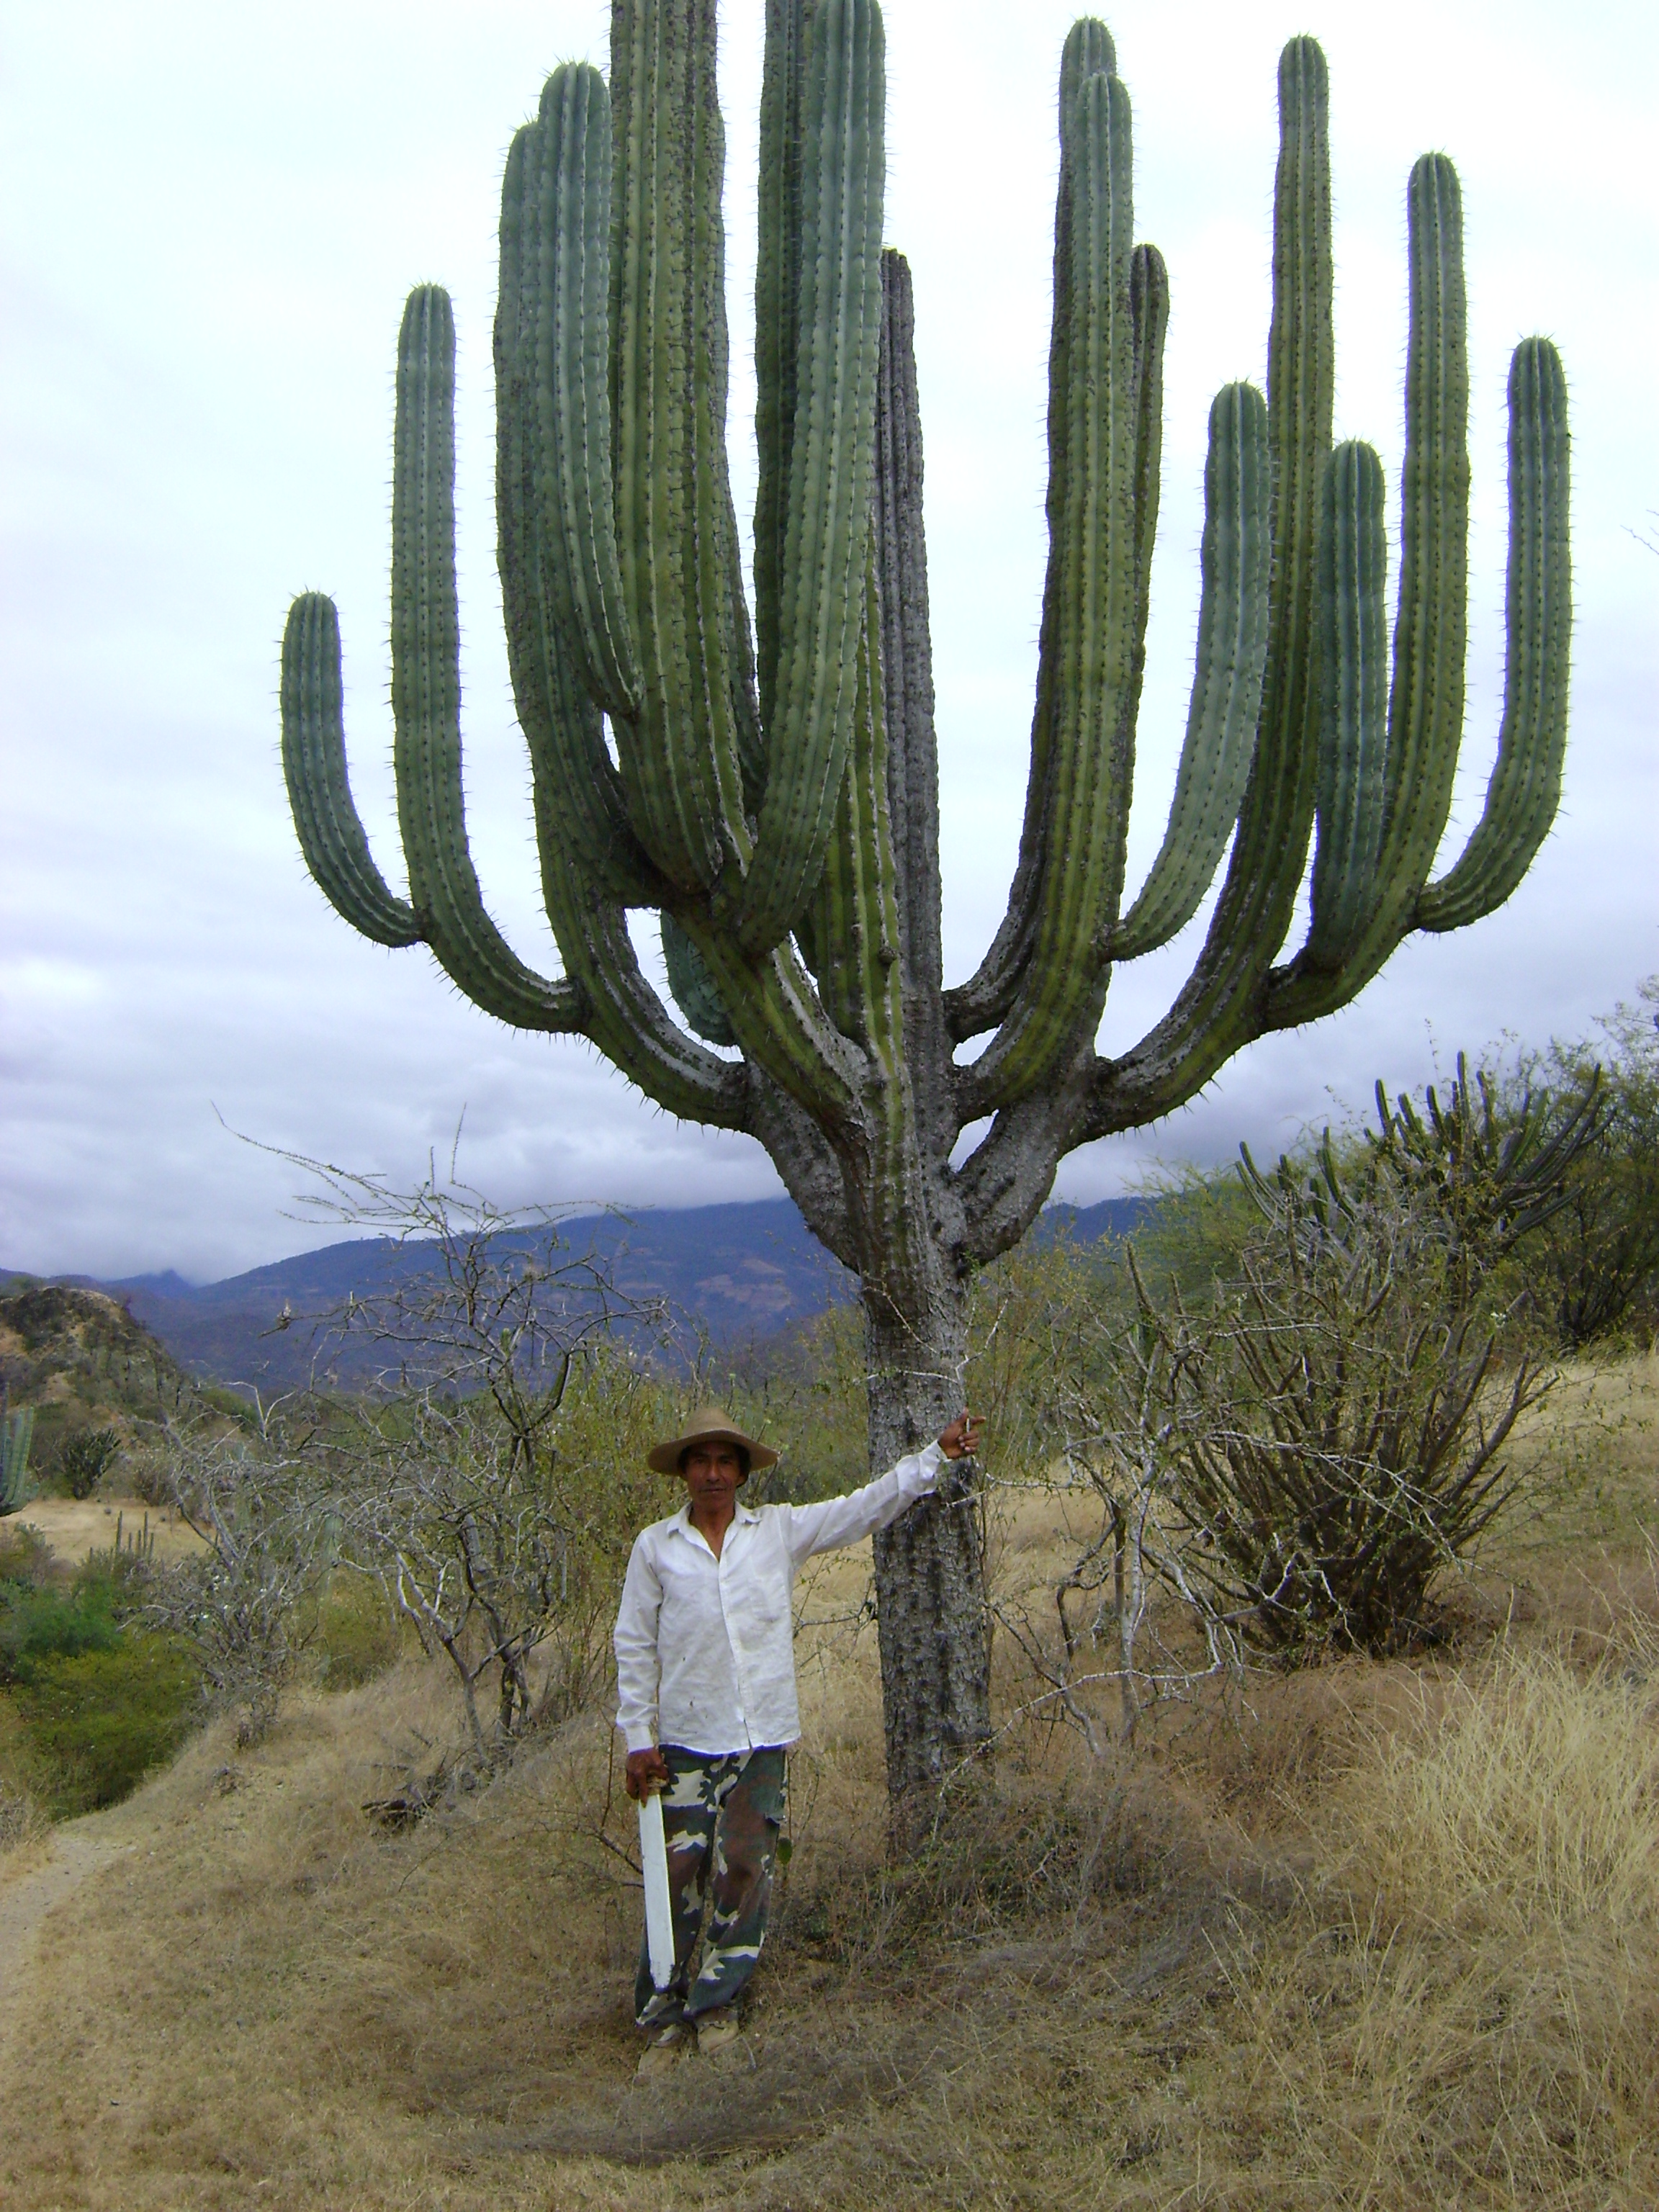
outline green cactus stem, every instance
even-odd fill
[[[0,1518],[14,1515],[27,1503],[33,1493],[28,1480],[28,1465],[36,1410],[31,1407],[8,1413],[0,1406]]]
[[[1230,382],[1210,410],[1197,656],[1167,829],[1145,884],[1125,902],[1126,854],[1159,497],[1169,275],[1156,247],[1133,239],[1131,100],[1104,25],[1079,21],[1060,55],[1044,584],[1024,829],[1006,912],[975,975],[943,988],[938,785],[913,289],[902,256],[881,250],[885,132],[882,15],[874,0],[767,0],[756,310],[757,483],[752,634],[726,450],[728,359],[714,0],[614,0],[609,80],[585,63],[556,69],[505,164],[495,330],[498,550],[513,686],[529,754],[544,893],[565,973],[541,979],[509,949],[484,909],[464,823],[453,547],[453,331],[447,295],[425,286],[410,296],[398,355],[392,612],[397,780],[408,899],[382,879],[349,799],[334,607],[311,593],[295,602],[283,653],[283,756],[296,826],[313,875],[347,921],[380,944],[423,943],[477,1004],[516,1025],[583,1035],[668,1112],[756,1137],[826,1246],[860,1279],[874,1465],[885,1466],[958,1413],[969,1276],[1024,1232],[1073,1147],[1168,1114],[1253,1038],[1343,1006],[1413,930],[1462,927],[1511,895],[1547,832],[1561,785],[1571,619],[1565,387],[1553,347],[1526,340],[1510,372],[1508,659],[1503,722],[1484,812],[1460,860],[1433,881],[1462,732],[1469,479],[1462,210],[1451,162],[1425,155],[1409,179],[1405,451],[1391,644],[1386,570],[1387,487],[1371,447],[1331,444],[1334,359],[1328,71],[1312,39],[1284,48],[1265,389]],[[969,1476],[955,1475],[876,1543],[890,1786],[902,1835],[953,1774],[974,1774],[990,1729],[982,1588]],[[1095,1049],[1113,965],[1170,942],[1224,872],[1202,945],[1170,1012],[1121,1058]],[[669,998],[641,972],[629,928],[635,908],[659,915]],[[1307,941],[1279,961],[1313,847]]]

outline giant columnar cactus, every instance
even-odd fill
[[[1442,155],[1419,161],[1408,188],[1410,306],[1399,591],[1389,669],[1382,470],[1368,446],[1332,447],[1332,270],[1325,60],[1310,39],[1284,52],[1267,392],[1231,385],[1211,410],[1197,662],[1169,830],[1145,887],[1123,911],[1126,837],[1158,490],[1166,270],[1133,235],[1130,100],[1102,24],[1079,21],[1063,52],[1049,415],[1049,537],[1025,826],[1006,915],[978,973],[949,991],[941,978],[936,755],[909,271],[882,237],[884,35],[876,0],[769,0],[763,105],[757,315],[759,481],[751,642],[724,442],[727,374],[714,0],[615,0],[611,81],[583,64],[557,69],[505,168],[496,337],[500,562],[515,696],[531,757],[544,895],[566,972],[546,981],[510,951],[484,909],[463,822],[453,512],[453,325],[447,295],[423,287],[408,302],[398,368],[392,597],[397,792],[410,896],[397,897],[371,859],[346,783],[336,610],[314,594],[295,602],[283,650],[283,753],[296,824],[313,875],[347,921],[381,944],[423,943],[477,1004],[517,1027],[584,1035],[671,1113],[756,1136],[824,1243],[860,1276],[868,1331],[872,1460],[884,1464],[958,1409],[969,1274],[1021,1237],[1070,1148],[1169,1113],[1252,1038],[1341,1006],[1412,930],[1459,927],[1495,908],[1516,885],[1553,820],[1563,760],[1570,622],[1565,388],[1554,349],[1536,338],[1516,349],[1510,381],[1508,677],[1497,761],[1480,821],[1456,865],[1433,881],[1462,724],[1468,494],[1466,331],[1458,179]],[[878,1538],[877,1564],[890,1786],[904,1806],[989,1735],[977,1523],[959,1484]],[[1231,857],[1204,948],[1170,1013],[1121,1059],[1094,1048],[1112,966],[1165,944],[1197,910],[1231,839]],[[625,915],[658,909],[678,1020],[637,966]],[[1277,965],[1315,831],[1311,926],[1299,952]],[[953,1167],[960,1133],[989,1116],[989,1128]]]

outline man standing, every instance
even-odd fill
[[[675,1978],[666,1991],[654,1989],[645,1951],[635,1984],[635,2019],[652,2036],[641,2070],[672,2064],[692,2043],[711,2053],[737,2039],[737,2000],[752,1972],[763,1942],[775,1848],[785,1813],[786,1750],[800,1735],[793,1648],[792,1582],[808,1557],[851,1544],[890,1522],[935,1486],[939,1464],[978,1449],[979,1423],[964,1413],[931,1444],[860,1490],[812,1505],[742,1506],[737,1493],[752,1469],[775,1465],[778,1455],[741,1431],[717,1406],[700,1407],[684,1434],[654,1448],[647,1462],[656,1472],[683,1476],[689,1495],[678,1513],[645,1529],[633,1547],[615,1632],[621,1729],[625,1738],[629,1796],[662,1792],[675,1936]],[[703,1960],[694,1985],[688,1979],[707,1891],[713,1893]]]

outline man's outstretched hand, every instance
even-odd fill
[[[936,1440],[947,1460],[954,1461],[964,1455],[972,1455],[976,1453],[981,1442],[982,1423],[978,1418],[964,1413],[947,1426]]]
[[[672,1781],[671,1771],[660,1749],[652,1747],[628,1753],[626,1762],[625,1786],[628,1796],[641,1801],[649,1791],[667,1789]]]

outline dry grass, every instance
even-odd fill
[[[717,2074],[693,2061],[652,2094],[635,2087],[627,2001],[638,1913],[601,1717],[541,1737],[491,1790],[402,1836],[380,1832],[360,1812],[393,1762],[454,1729],[443,1679],[411,1662],[356,1692],[303,1701],[254,1753],[210,1734],[131,1802],[87,1824],[112,1854],[44,1923],[4,2057],[0,2199],[10,2207],[573,2208],[1166,2207],[1639,2207],[1659,2200],[1659,1682],[1651,1575],[1641,1542],[1655,1476],[1652,1364],[1611,1379],[1632,1419],[1600,1444],[1602,1503],[1554,1477],[1568,1427],[1534,1441],[1537,1514],[1468,1608],[1462,1639],[1421,1664],[1346,1665],[1261,1683],[1245,1709],[1182,1712],[1108,1771],[1035,1723],[1007,1735],[997,1807],[901,1872],[882,1863],[878,1693],[859,1561],[841,1561],[807,1591],[807,1745],[793,1768],[796,1845],[740,2062]],[[1040,1499],[1012,1516],[1000,1540],[1004,1577],[1038,1590],[1066,1541],[1060,1507]]]
[[[49,1544],[57,1558],[67,1565],[78,1565],[94,1551],[108,1551],[117,1543],[118,1530],[124,1547],[153,1540],[155,1558],[167,1564],[200,1552],[204,1540],[169,1509],[148,1506],[137,1499],[94,1498],[83,1501],[55,1498],[33,1498],[20,1510],[16,1519]]]

